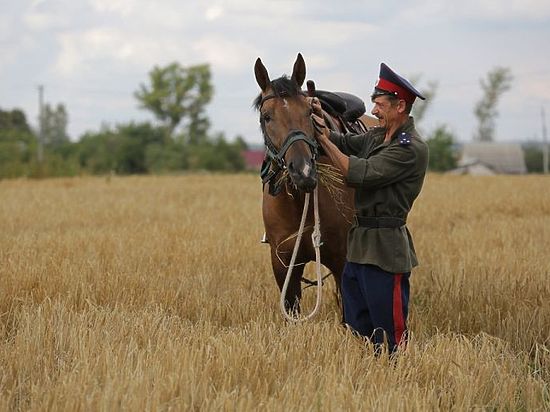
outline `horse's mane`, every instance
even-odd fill
[[[301,89],[298,85],[295,80],[292,79],[285,75],[270,82],[271,87],[277,97],[290,97],[297,96],[301,93]],[[253,103],[253,107],[259,111],[262,100],[262,96],[260,93],[256,98]]]

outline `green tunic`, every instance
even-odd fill
[[[349,169],[346,181],[348,185],[355,188],[355,204],[357,216],[368,217],[388,217],[399,218],[405,221],[414,201],[421,190],[428,163],[428,146],[420,137],[414,126],[413,118],[409,117],[408,121],[394,134],[389,142],[384,143],[385,129],[380,127],[372,129],[365,134],[360,135],[331,133],[330,140],[345,154],[350,156]],[[408,272],[418,264],[412,238],[406,226],[390,228],[386,227],[373,228],[358,225],[356,221],[351,228],[348,237],[347,261],[375,265],[390,273],[401,273]]]

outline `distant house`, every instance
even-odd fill
[[[498,174],[525,174],[527,170],[525,163],[523,151],[519,144],[509,143],[476,142],[474,143],[465,143],[462,147],[462,152],[461,157],[458,162],[458,167],[448,173],[457,174],[487,175]]]
[[[247,170],[255,170],[260,171],[261,167],[265,154],[265,150],[262,148],[250,148],[243,151],[242,155],[244,159]]]

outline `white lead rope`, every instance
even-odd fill
[[[281,292],[280,307],[284,317],[288,320],[295,322],[308,320],[315,316],[319,310],[322,296],[322,285],[321,262],[320,253],[321,241],[320,222],[318,206],[318,191],[315,187],[314,194],[314,226],[312,236],[313,245],[315,249],[317,282],[317,295],[315,307],[311,313],[303,317],[295,317],[286,311],[285,303],[285,299],[288,286],[294,266],[303,233],[308,210],[310,194],[306,193],[304,202],[304,206],[301,220],[291,260],[287,270],[285,281]]]

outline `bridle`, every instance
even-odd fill
[[[318,203],[318,190],[316,186],[313,192],[314,196],[314,224],[312,236],[312,241],[316,256],[315,263],[317,278],[317,295],[316,304],[312,312],[307,316],[300,318],[287,313],[285,302],[288,287],[301,241],[309,208],[309,203],[310,193],[305,193],[302,215],[292,255],[281,291],[280,306],[283,315],[287,320],[296,322],[306,320],[312,318],[319,310],[321,302],[321,287],[323,280],[321,270],[321,260],[320,249],[322,244]],[[315,162],[319,153],[319,144],[313,139],[309,139],[303,131],[295,129],[289,131],[283,143],[278,150],[267,132],[263,123],[262,128],[264,139],[264,143],[266,147],[266,156],[270,161],[275,163],[275,169],[268,164],[266,170],[261,170],[262,182],[270,182],[269,193],[274,196],[281,190],[281,182],[272,182],[283,170],[287,168],[284,157],[291,145],[299,141],[303,141],[309,146],[312,156],[311,161]],[[260,113],[263,105],[267,100],[275,98],[284,98],[287,94],[281,94],[277,95],[273,93],[265,96],[261,99],[258,106]],[[302,92],[301,95],[308,95]]]
[[[310,148],[312,156],[312,160],[314,163],[318,156],[319,146],[315,140],[309,139],[303,131],[296,129],[290,130],[280,148],[278,150],[277,148],[267,133],[264,126],[262,129],[264,136],[264,143],[266,147],[266,155],[270,160],[275,162],[279,169],[287,169],[286,163],[284,158],[286,153],[293,144],[299,141],[304,141]],[[275,94],[270,94],[263,97],[260,102],[259,107],[260,114],[263,105],[266,101],[275,98],[283,98],[287,96],[284,94],[277,95]],[[301,94],[306,95],[303,91]]]

